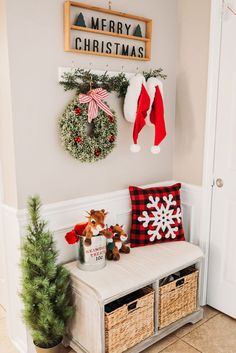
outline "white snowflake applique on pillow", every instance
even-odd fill
[[[176,205],[176,201],[172,199],[174,195],[170,194],[166,197],[166,196],[162,197],[164,202],[159,206],[160,198],[158,197],[153,198],[153,196],[149,196],[150,203],[146,204],[148,209],[152,209],[149,214],[146,210],[142,212],[142,216],[138,217],[138,221],[143,223],[143,227],[148,227],[150,222],[152,227],[156,227],[156,230],[148,230],[147,234],[152,236],[149,239],[152,243],[155,239],[160,240],[162,236],[159,231],[162,230],[165,234],[165,238],[175,239],[179,228],[175,226],[176,221],[179,223],[181,223],[182,216],[180,207],[177,208],[174,214],[175,209],[171,207]]]

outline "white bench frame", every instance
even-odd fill
[[[129,274],[121,269],[129,265],[129,255],[122,254],[121,259],[121,263],[117,268],[117,262],[108,262],[107,269],[103,269],[89,274],[78,269],[76,261],[65,265],[71,274],[75,301],[76,305],[76,314],[71,326],[70,336],[66,339],[64,343],[71,346],[77,353],[105,353],[105,316],[104,309],[105,305],[128,294],[146,286],[151,285],[155,292],[154,317],[154,334],[148,338],[124,352],[135,353],[142,351],[176,330],[188,323],[195,323],[203,318],[203,310],[200,306],[200,291],[198,290],[197,310],[193,313],[160,330],[158,328],[159,280],[194,264],[199,271],[199,287],[201,282],[202,258],[202,252],[195,245],[187,244],[185,249],[184,242],[178,242],[178,244],[169,243],[169,245],[154,245],[143,248],[135,249],[131,249],[134,255],[130,260]],[[160,271],[160,261],[165,262],[165,257],[170,257],[169,252],[174,247],[174,252],[177,248],[176,256],[178,256],[179,249],[183,248],[183,254],[189,252],[193,249],[193,254],[187,256],[188,260],[182,259],[181,254],[177,260],[173,261],[174,267],[169,266],[167,271]],[[157,255],[157,270],[155,268],[150,275],[146,275],[148,267],[147,255],[142,261],[142,252],[144,249],[146,256],[151,247],[153,251],[160,251]],[[114,284],[115,288],[111,288],[112,280],[106,280],[113,277],[118,269],[122,272],[118,278],[120,286]],[[141,267],[144,269],[139,278],[135,265],[140,258]],[[155,258],[151,264],[156,261]],[[176,267],[176,263],[180,264]],[[145,283],[145,276],[147,279]]]

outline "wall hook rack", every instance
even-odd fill
[[[105,70],[97,70],[91,69],[90,63],[89,66],[88,70],[89,70],[94,74],[101,75],[105,73],[105,72],[110,76],[115,76],[120,72],[113,71],[109,71],[108,69],[109,65],[107,64]],[[62,78],[62,77],[65,73],[69,73],[72,72],[78,68],[75,67],[59,67],[58,70],[58,81],[60,82]],[[128,72],[124,72],[124,70],[121,72],[124,73],[127,79],[129,79],[135,75],[135,73]],[[125,68],[123,67],[122,67],[123,69]]]

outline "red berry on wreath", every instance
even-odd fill
[[[76,115],[80,115],[81,111],[82,110],[78,107],[74,109],[74,111]]]
[[[111,143],[115,141],[115,136],[113,135],[112,134],[109,138],[109,142],[111,142]]]
[[[98,148],[95,150],[95,154],[97,157],[100,156],[101,152],[101,150],[102,149]]]
[[[108,118],[111,123],[115,121],[114,120],[112,116],[108,116]]]
[[[74,138],[74,141],[78,143],[82,142],[81,141],[81,137],[79,136],[78,136]]]

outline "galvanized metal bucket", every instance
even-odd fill
[[[86,246],[85,243],[85,237],[81,235],[78,245],[78,267],[83,270],[88,271],[95,271],[103,268],[106,264],[106,238],[101,235],[99,236],[92,237],[90,246]]]

